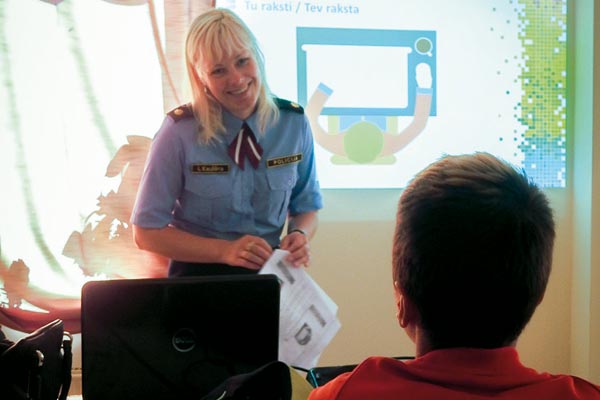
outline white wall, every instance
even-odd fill
[[[585,0],[574,3],[573,21],[575,43],[572,60],[574,75],[572,87],[574,100],[571,123],[573,155],[572,159],[573,199],[573,258],[572,262],[573,276],[572,284],[571,365],[573,373],[583,376],[588,376],[596,382],[600,381],[600,250],[597,246],[600,234],[600,81],[598,74],[600,66],[600,40],[592,40],[600,35],[600,5],[592,0]]]

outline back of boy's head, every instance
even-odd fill
[[[468,347],[483,348],[495,348],[509,345],[517,339],[543,297],[551,269],[553,245],[555,233],[552,211],[543,192],[522,173],[509,164],[485,152],[471,155],[447,156],[432,164],[416,176],[402,194],[399,202],[393,253],[393,275],[405,294],[416,306],[420,315],[420,323],[434,348]]]

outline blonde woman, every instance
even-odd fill
[[[312,132],[301,106],[273,96],[266,82],[263,56],[252,33],[239,17],[226,9],[212,9],[196,18],[191,25],[186,40],[186,60],[193,101],[169,112],[154,139],[141,182],[132,218],[135,241],[139,248],[158,253],[170,259],[169,276],[256,273],[277,247],[290,251],[289,260],[295,266],[309,265],[310,257],[309,239],[315,234],[318,222],[317,213],[323,204],[316,173]]]

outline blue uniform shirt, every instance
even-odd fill
[[[257,170],[253,169],[246,158],[244,171],[236,165],[227,153],[228,145],[240,131],[243,121],[224,111],[223,116],[226,133],[207,145],[198,140],[197,127],[198,123],[189,109],[180,108],[178,113],[169,113],[155,136],[149,153],[132,216],[132,223],[143,228],[161,228],[170,225],[199,236],[234,240],[246,234],[260,236],[273,246],[277,246],[288,213],[294,215],[322,208],[322,199],[316,173],[312,133],[308,121],[300,107],[292,107],[289,102],[278,100],[280,107],[280,117],[276,123],[268,128],[264,135],[260,136],[255,113],[246,120],[263,149],[263,155]]]

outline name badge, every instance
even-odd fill
[[[267,167],[269,168],[278,167],[290,164],[297,163],[301,161],[303,157],[301,153],[287,156],[285,156],[271,159],[267,160]]]
[[[229,173],[230,166],[227,164],[191,164],[191,172],[195,174],[224,174]]]

